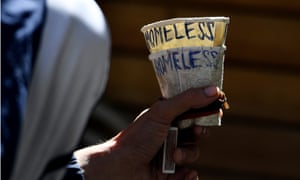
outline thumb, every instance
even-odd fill
[[[177,116],[188,110],[192,108],[199,108],[204,107],[216,100],[221,94],[221,91],[217,87],[211,86],[212,87],[200,88],[193,88],[186,91],[172,98],[157,102],[153,106],[136,118],[135,122],[133,123],[119,135],[117,139],[120,143],[129,147],[135,147],[131,149],[134,149],[136,155],[140,155],[141,159],[147,160],[151,160],[160,147],[167,135],[170,124]]]
[[[165,123],[170,124],[177,116],[190,109],[195,108],[201,108],[206,106],[210,104],[223,94],[219,89],[218,87],[214,86],[208,86],[210,87],[200,88],[192,88],[178,95],[166,100],[161,101],[156,103],[151,107],[150,112],[152,115],[156,117],[155,119],[165,124]]]

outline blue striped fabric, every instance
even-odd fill
[[[45,0],[1,0],[1,83],[1,164],[1,180],[8,180],[12,172],[16,155],[16,150],[18,147],[18,142],[21,129],[28,90],[34,67],[35,61],[39,46],[39,42],[41,38],[41,34],[45,20],[46,6]],[[65,164],[68,170],[64,179],[84,179],[80,168],[73,157],[70,161],[69,165]]]
[[[27,94],[33,68],[35,56],[36,56],[44,20],[45,10],[45,4],[44,0],[2,0],[1,25],[2,30],[1,33],[1,64],[1,113],[1,151],[2,171],[1,175],[3,180],[8,179],[12,170],[15,155],[22,123]]]

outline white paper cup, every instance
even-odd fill
[[[223,81],[224,59],[224,55],[225,47],[204,47],[201,46],[197,47],[185,47],[169,49],[150,54],[149,58],[152,62],[162,95],[165,98],[170,98],[190,88],[196,87],[217,86],[221,89]],[[181,117],[177,124],[179,128],[186,128],[195,124],[203,126],[221,126],[221,120],[218,111],[204,112],[198,112],[194,110],[194,112],[187,113]]]
[[[164,98],[170,98],[192,87],[202,87],[214,85],[221,89],[223,81],[224,58],[225,42],[229,21],[229,17],[195,17],[191,18],[176,18],[152,23],[144,26],[141,30],[143,32],[147,47],[150,52],[149,58],[152,62],[161,91]],[[190,127],[194,125],[209,126],[221,126],[221,118],[219,114],[218,101],[201,109],[194,109],[181,114],[175,121],[175,129],[179,128],[182,129]],[[163,168],[162,173],[175,173],[175,163],[167,158],[173,153],[167,148],[164,149]],[[172,142],[178,141],[175,137],[166,140],[164,147]]]
[[[156,22],[144,26],[140,29],[144,35],[147,47],[150,52],[149,58],[152,62],[160,86],[161,92],[164,98],[169,98],[193,87],[202,87],[215,85],[222,89],[223,77],[225,43],[229,21],[229,17],[191,17],[187,18],[174,18]],[[189,112],[180,116],[180,120],[177,125],[181,128],[189,127],[195,124],[205,126],[217,126],[221,125],[221,119],[218,112],[212,114],[203,112]]]

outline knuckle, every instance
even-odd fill
[[[198,94],[196,90],[194,89],[196,88],[192,88],[188,90],[184,93],[183,97],[184,95],[183,99],[184,99],[182,103],[183,103],[188,106],[189,104],[190,106],[191,102],[194,102],[196,97],[197,97]]]

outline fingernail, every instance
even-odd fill
[[[218,88],[214,86],[208,86],[210,87],[206,87],[204,90],[204,92],[207,97],[211,97],[216,96],[218,92]]]
[[[193,173],[192,171],[191,175],[190,173],[187,179],[194,180],[198,180],[199,178],[198,177],[198,173],[194,171]]]

